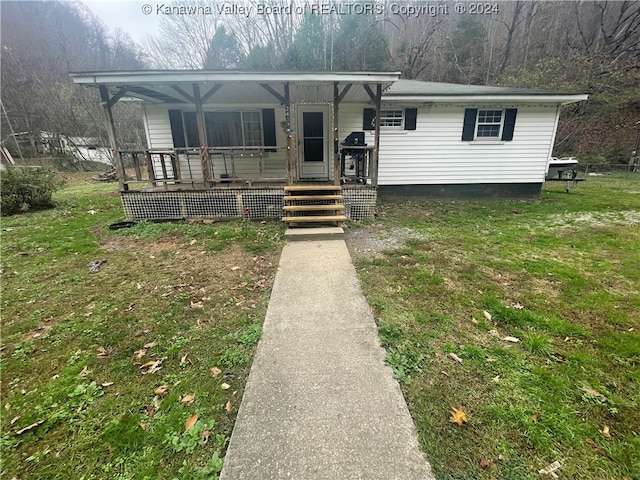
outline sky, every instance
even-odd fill
[[[159,26],[160,16],[153,12],[147,15],[142,13],[143,5],[150,4],[155,8],[156,2],[151,2],[143,0],[81,0],[96,16],[102,20],[109,33],[113,33],[118,28],[124,31],[135,41],[139,43],[147,36],[156,33]]]

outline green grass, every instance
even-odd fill
[[[420,240],[410,240],[401,248],[387,252],[380,258],[357,260],[361,283],[378,321],[380,336],[418,428],[420,440],[438,479],[540,479],[539,469],[562,459],[559,478],[640,479],[640,301],[640,177],[593,177],[566,194],[562,185],[545,185],[540,201],[437,202],[432,201],[383,204],[375,227],[381,238],[397,227],[410,228]],[[451,407],[462,408],[470,419],[461,427],[448,421]],[[503,340],[507,336],[519,338],[518,344]],[[480,465],[482,459],[490,463],[486,469]],[[455,354],[462,363],[448,355]]]
[[[110,231],[106,226],[124,217],[115,185],[81,183],[70,174],[67,187],[54,196],[58,208],[2,218],[2,327],[1,352],[2,478],[66,479],[71,478],[215,478],[220,470],[262,324],[280,250],[283,229],[279,223],[235,222],[209,225],[142,223],[128,230]],[[89,262],[106,259],[98,273],[89,273]],[[159,360],[159,370],[146,374],[143,364]],[[185,421],[194,415],[199,415],[192,429],[185,431]],[[164,395],[153,394],[158,387],[167,387]]]

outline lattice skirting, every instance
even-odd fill
[[[283,187],[268,187],[264,188],[228,188],[216,190],[161,192],[138,192],[134,191],[120,192],[125,215],[130,220],[175,220],[193,218],[228,219],[246,218],[250,219],[273,218],[281,218],[284,192]],[[343,186],[345,215],[351,220],[373,219],[377,197],[377,188],[370,186]]]

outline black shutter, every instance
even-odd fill
[[[477,115],[477,109],[465,109],[464,121],[463,125],[462,138],[463,141],[471,141],[474,139],[475,131],[475,127]]]
[[[169,115],[170,125],[172,134],[173,144],[174,148],[183,148],[186,146],[185,142],[184,127],[183,129],[182,110],[168,110]]]
[[[262,109],[263,140],[265,146],[277,146],[276,137],[275,109]]]
[[[184,112],[184,118],[186,137],[186,143],[188,147],[193,147],[197,148],[200,147],[199,135],[197,123],[196,112]]]
[[[375,109],[365,108],[363,112],[363,130],[375,130],[375,121],[376,113]]]
[[[513,138],[515,124],[517,112],[517,109],[506,109],[505,114],[505,119],[503,128],[502,139],[504,141],[511,141]]]
[[[416,130],[417,118],[417,108],[406,108],[404,112],[404,130]]]

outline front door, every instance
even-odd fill
[[[328,128],[329,107],[325,105],[301,105],[297,107],[298,129],[298,166],[299,178],[304,179],[318,179],[327,180],[329,171]]]

